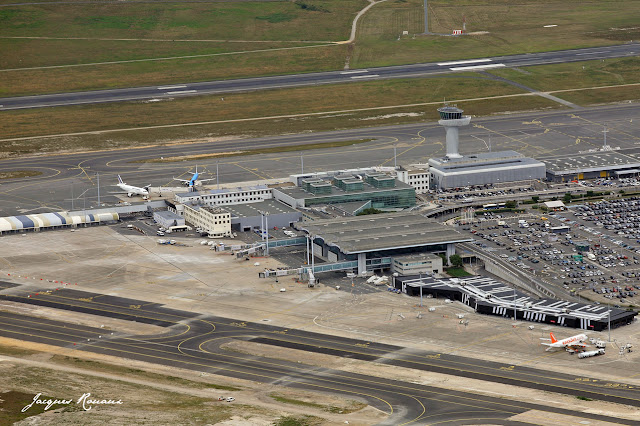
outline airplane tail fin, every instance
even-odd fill
[[[119,174],[118,176],[118,180],[120,184],[124,184],[123,180],[121,178]]]
[[[556,343],[557,341],[557,340],[554,335],[553,332],[550,332],[550,336],[551,340],[552,343]]]

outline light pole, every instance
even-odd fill
[[[608,301],[608,342],[611,342],[611,329],[610,325],[611,311],[610,304]]]
[[[312,236],[310,236],[311,254],[311,267],[312,272],[315,272],[315,267],[314,252],[314,237]]]
[[[269,236],[268,217],[269,212],[266,212],[264,213],[265,217],[266,236],[266,255],[268,258],[269,254]]]
[[[422,291],[423,284],[422,277],[422,273],[420,273],[420,307],[424,306],[423,305],[423,289]]]
[[[397,147],[397,143],[396,141],[393,145],[394,151],[394,169],[398,170],[397,169],[397,150],[396,152]]]
[[[514,312],[514,322],[517,318],[516,307],[516,293],[515,286],[513,290],[513,294]]]
[[[429,33],[428,22],[428,9],[427,0],[424,0],[424,17],[425,27],[424,34],[428,34]]]

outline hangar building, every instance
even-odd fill
[[[576,180],[613,177],[617,178],[622,177],[635,177],[640,175],[640,148],[630,148],[632,149],[614,150],[604,150],[600,151],[541,158],[540,160],[546,165],[546,174],[547,180],[555,182],[568,182]]]

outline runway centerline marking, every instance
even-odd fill
[[[469,64],[486,62],[490,62],[493,60],[488,58],[483,58],[485,59],[475,59],[467,60],[453,61],[447,62],[437,63],[437,65],[442,66],[449,66],[454,65]]]
[[[158,90],[163,90],[178,89],[185,88],[188,86],[186,85],[176,85],[174,86],[167,86],[157,87]]]

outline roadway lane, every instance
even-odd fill
[[[138,336],[110,339],[109,346],[99,345],[109,355],[115,350],[125,351],[124,346],[132,346],[131,355],[136,358],[157,350],[169,350],[172,362],[179,362],[180,355],[201,357],[203,352],[207,354],[205,358],[219,365],[233,366],[233,372],[250,373],[244,369],[264,364],[252,355],[231,353],[220,347],[232,339],[343,357],[419,370],[506,384],[636,406],[640,406],[640,387],[589,377],[547,372],[522,365],[513,365],[454,355],[422,351],[403,347],[297,330],[290,330],[261,323],[246,322],[213,316],[201,316],[191,312],[168,309],[158,304],[149,304],[143,301],[65,289],[53,292],[27,292],[22,288],[13,288],[2,291],[0,298],[9,301],[45,306],[96,315],[159,324],[175,323],[177,329],[160,336]],[[270,360],[267,365],[291,366],[287,363]],[[540,358],[554,355],[541,350]],[[301,365],[293,363],[296,372]],[[261,375],[252,370],[251,374]],[[282,373],[291,374],[290,370]]]
[[[352,70],[275,76],[166,85],[82,92],[53,94],[7,98],[0,98],[0,110],[8,110],[124,101],[135,100],[169,98],[199,95],[206,95],[327,84],[345,83],[396,78],[414,78],[446,73],[475,71],[504,67],[523,67],[527,66],[635,56],[640,54],[640,44],[635,43],[591,48],[491,57],[467,60],[426,63]]]

